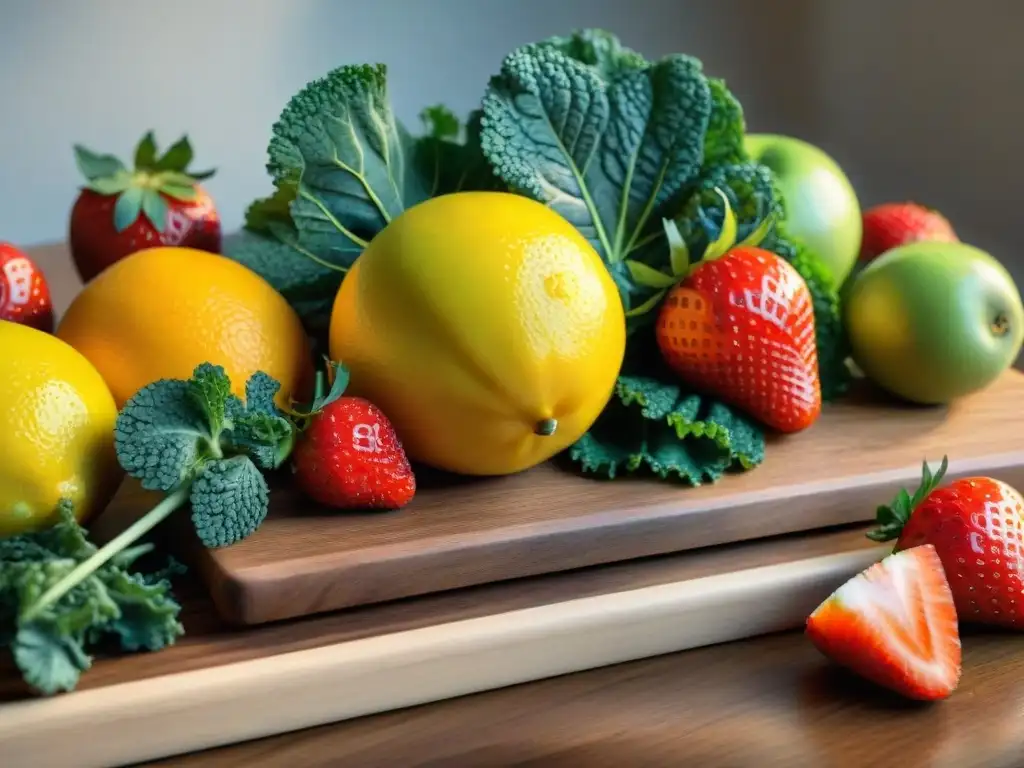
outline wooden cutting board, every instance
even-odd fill
[[[1012,370],[986,391],[945,408],[912,408],[854,398],[827,408],[818,423],[804,433],[771,441],[764,465],[746,473],[728,476],[716,484],[691,489],[649,479],[604,481],[578,476],[550,465],[507,478],[464,480],[423,488],[409,507],[396,513],[339,513],[319,509],[285,486],[273,491],[270,517],[255,535],[233,547],[196,551],[197,563],[220,613],[231,622],[253,624],[469,586],[872,519],[877,505],[888,502],[902,485],[916,486],[925,457],[936,467],[945,453],[950,457],[950,477],[984,473],[1024,487],[1024,375]],[[153,503],[128,490],[114,504],[128,510]]]
[[[46,699],[29,699],[8,660],[0,658],[0,764],[5,768],[93,768],[131,764],[598,667],[799,627],[817,604],[844,581],[885,554],[886,548],[870,543],[859,527],[727,546],[473,588],[258,627],[232,628],[219,619],[199,583],[175,584],[184,605],[185,638],[167,650],[97,660],[74,692]]]

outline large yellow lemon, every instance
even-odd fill
[[[54,514],[59,501],[65,497],[74,503],[76,518],[85,523],[109,502],[122,477],[114,450],[114,430],[117,411],[114,401],[100,374],[79,352],[49,334],[15,323],[0,321],[0,456],[0,537],[45,528],[57,521]]]
[[[334,303],[330,331],[330,355],[350,368],[350,390],[375,402],[391,418],[410,457],[451,472],[475,475],[509,474],[537,465],[572,444],[591,426],[609,399],[622,362],[625,345],[625,317],[617,289],[596,251],[566,220],[543,205],[520,196],[494,192],[466,192],[434,198],[405,211],[372,240],[344,280]]]
[[[259,369],[281,382],[280,402],[284,404],[290,395],[303,400],[311,383],[312,363],[308,340],[296,313],[281,295],[256,273],[225,257],[189,248],[161,247],[140,251],[107,268],[80,292],[62,319],[55,334],[87,357],[102,374],[120,407],[142,387],[160,378],[188,379],[196,365],[207,362],[223,366],[231,379],[234,394],[243,395],[246,378]]]

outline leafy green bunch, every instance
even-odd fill
[[[424,112],[425,133],[414,138],[396,119],[388,101],[384,65],[344,66],[307,85],[289,102],[272,131],[268,168],[276,191],[248,208],[245,231],[225,245],[227,253],[264,276],[286,296],[313,330],[324,328],[337,287],[366,244],[403,210],[435,195],[462,190],[496,189],[524,195],[548,205],[576,227],[597,250],[618,287],[630,323],[627,356],[612,399],[592,429],[565,456],[577,468],[611,477],[641,469],[694,484],[716,480],[725,470],[752,468],[764,459],[763,428],[729,406],[680,384],[663,364],[653,339],[651,307],[660,299],[661,288],[641,276],[651,271],[672,272],[664,222],[671,221],[691,254],[722,238],[728,202],[740,241],[767,219],[777,222],[761,244],[792,263],[808,284],[814,303],[822,387],[826,399],[840,393],[846,385],[845,351],[836,293],[820,259],[786,234],[784,205],[769,169],[752,162],[743,147],[745,126],[742,108],[723,81],[706,76],[698,59],[676,53],[651,62],[603,30],[586,30],[520,47],[508,55],[463,128],[449,111],[437,106]]]
[[[114,441],[120,465],[146,489],[165,493],[160,502],[99,549],[90,542],[74,517],[71,504],[62,501],[55,527],[0,540],[0,646],[8,647],[26,682],[44,694],[72,690],[92,659],[87,649],[111,640],[125,651],[156,650],[171,644],[183,633],[166,570],[147,574],[132,567],[152,547],[139,541],[188,501],[192,525],[201,543],[210,548],[230,545],[252,534],[267,516],[269,491],[262,471],[277,469],[286,460],[294,444],[296,428],[274,403],[280,384],[266,374],[256,373],[247,381],[245,401],[232,394],[230,380],[221,367],[203,363],[188,380],[159,380],[136,392],[117,416]]]

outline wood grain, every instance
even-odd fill
[[[548,464],[507,478],[443,481],[422,489],[409,507],[394,514],[341,514],[320,510],[284,486],[273,495],[270,516],[255,535],[227,549],[199,551],[201,569],[220,612],[232,622],[257,623],[538,574],[868,520],[903,485],[916,486],[923,457],[936,463],[950,453],[950,476],[991,473],[1012,484],[1024,483],[1024,412],[1017,406],[1024,398],[1024,375],[1011,370],[987,390],[947,408],[913,408],[856,398],[828,407],[819,422],[803,434],[771,441],[762,467],[698,488],[685,488],[649,479],[621,479],[611,483],[581,477]]]
[[[233,623],[256,624],[510,579],[867,520],[900,486],[916,483],[922,458],[936,462],[949,452],[952,475],[991,473],[1012,484],[1024,484],[1024,450],[1018,436],[1024,432],[1024,413],[1017,406],[1024,396],[1024,375],[1012,371],[986,391],[944,409],[901,406],[864,393],[827,408],[820,421],[805,433],[771,441],[762,467],[697,489],[683,488],[648,479],[601,482],[546,465],[517,476],[485,480],[423,477],[422,489],[410,507],[396,514],[338,514],[319,509],[293,492],[285,482],[277,483],[268,520],[252,538],[224,550],[192,550],[220,613]],[[32,250],[53,285],[58,313],[80,287],[63,245]],[[130,515],[154,502],[128,486],[115,501],[115,512]]]
[[[883,555],[885,548],[865,544],[861,529],[677,555],[667,560],[609,566],[585,573],[543,577],[534,584],[562,582],[570,598],[541,601],[539,593],[528,594],[523,608],[525,582],[469,590],[463,603],[448,603],[453,616],[482,611],[487,615],[449,620],[438,610],[428,617],[417,611],[434,600],[455,600],[455,593],[406,602],[414,628],[401,628],[401,613],[389,620],[380,614],[386,606],[361,611],[378,613],[380,620],[331,627],[324,617],[238,631],[219,631],[217,623],[190,620],[191,638],[175,649],[103,662],[88,674],[79,691],[49,699],[15,700],[0,705],[0,740],[5,768],[87,768],[120,764],[216,746],[684,649],[799,626],[813,607],[842,582]],[[663,578],[681,574],[668,561],[690,562],[690,578],[664,583]],[[707,573],[706,568],[732,568],[744,564],[752,567]]]
[[[376,636],[582,598],[680,582],[807,559],[872,549],[875,545],[865,537],[862,525],[809,534],[789,536],[585,569],[572,573],[554,574],[509,582],[492,584],[255,627],[231,627],[216,613],[203,585],[188,577],[175,583],[175,593],[182,602],[185,637],[175,645],[157,653],[144,653],[98,659],[81,681],[78,691],[238,662]],[[28,695],[8,659],[0,657],[0,702],[23,699]]]
[[[1024,647],[1015,636],[964,632],[964,673],[958,690],[947,700],[930,706],[907,703],[830,666],[798,633],[781,634],[638,661],[307,730],[145,765],[151,768],[275,768],[288,765],[316,768],[343,766],[401,766],[409,768],[502,768],[509,766],[556,768],[617,768],[621,766],[695,768],[1018,768],[1024,760],[1024,732],[1017,719],[1024,706]]]

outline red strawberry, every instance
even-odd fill
[[[69,235],[71,254],[81,279],[86,283],[112,263],[139,250],[160,246],[179,246],[219,253],[221,248],[221,227],[219,215],[211,198],[198,182],[213,176],[214,170],[198,173],[187,170],[193,158],[193,151],[187,137],[183,137],[158,158],[154,135],[148,132],[135,150],[135,168],[131,172],[115,156],[95,154],[81,146],[75,145],[76,163],[87,180],[72,208]]]
[[[801,431],[815,421],[822,409],[812,300],[804,280],[788,262],[768,251],[748,245],[729,249],[723,256],[700,262],[666,297],[657,320],[656,335],[664,360],[683,380],[732,403],[770,427],[783,432]]]
[[[958,613],[964,621],[1024,629],[1024,501],[1018,491],[1003,482],[987,477],[971,477],[957,480],[942,488],[938,487],[949,465],[945,456],[939,469],[933,476],[926,462],[923,468],[921,485],[912,497],[903,490],[889,506],[880,507],[877,512],[879,527],[868,534],[875,541],[897,540],[895,550],[904,550],[927,543],[933,545],[949,577]]]
[[[49,288],[44,275],[38,267],[27,255],[8,243],[0,242],[0,319],[26,325],[48,333],[53,332],[54,318]]]
[[[333,364],[334,380],[330,394],[322,396],[322,374],[318,374],[317,396],[306,413],[296,414],[304,423],[292,454],[292,471],[300,490],[317,502],[334,508],[397,509],[409,503],[415,494],[416,481],[403,448],[391,423],[377,406],[363,398],[342,395],[348,379],[348,372],[343,367]]]
[[[924,545],[890,555],[842,585],[811,614],[806,623],[806,634],[815,646],[827,657],[872,681],[912,699],[934,700],[948,697],[958,685],[961,672],[961,650],[956,609],[942,565],[933,547]]]
[[[859,261],[863,263],[869,262],[883,253],[898,246],[918,241],[958,242],[958,237],[949,221],[939,212],[912,202],[883,204],[865,211],[863,215],[863,232]]]

